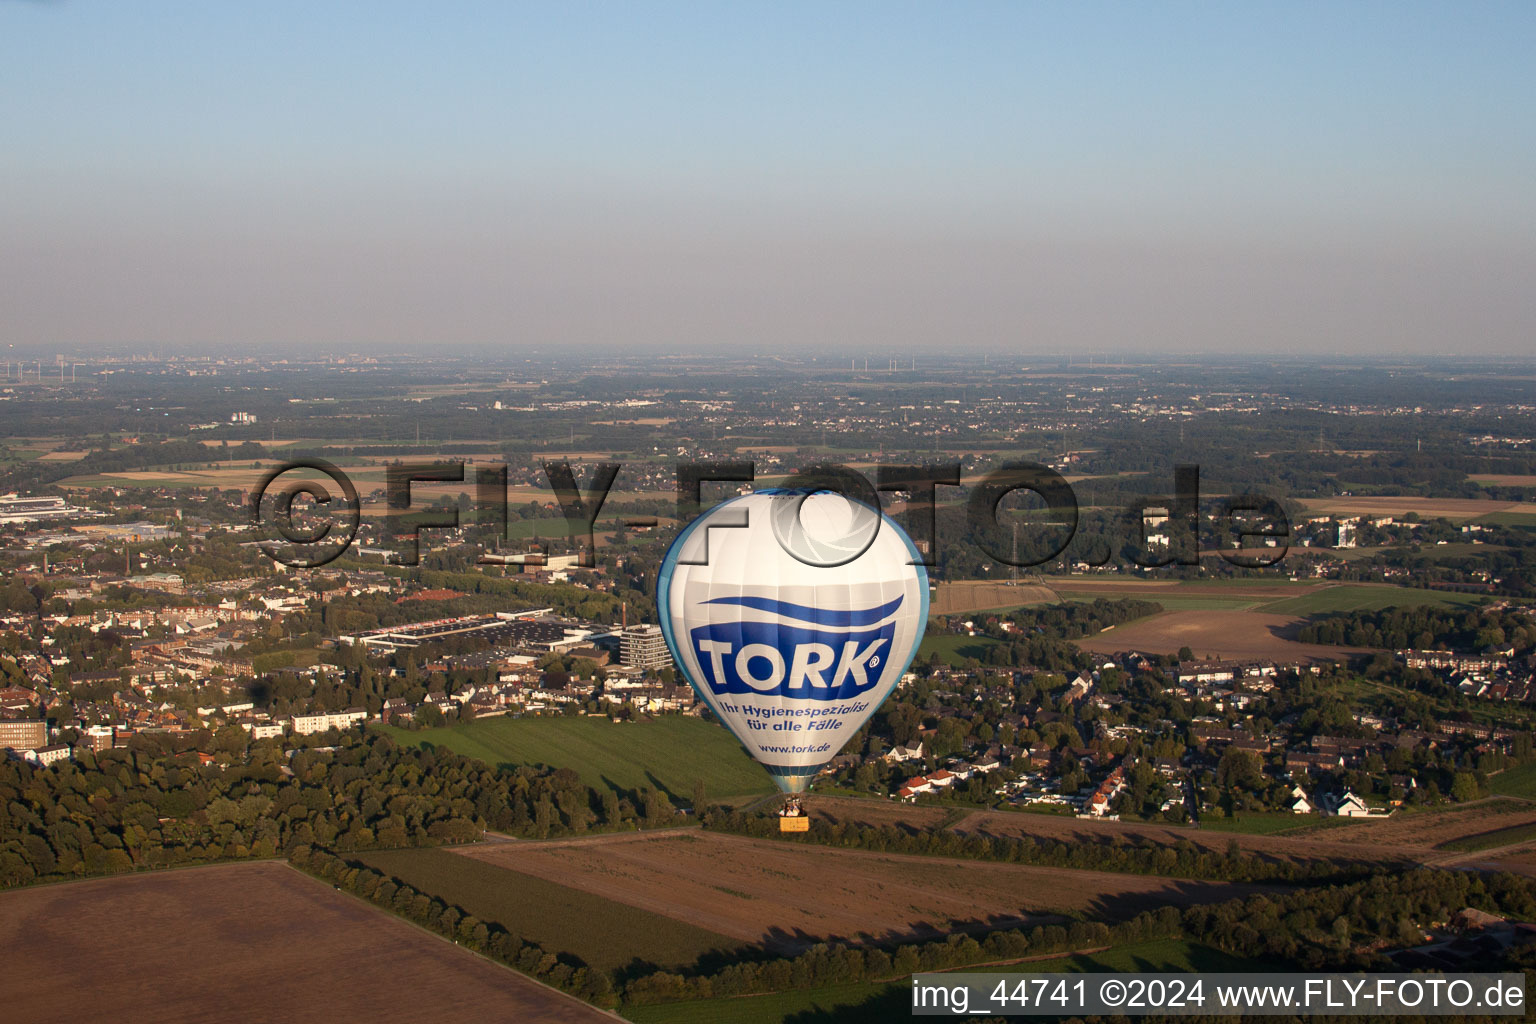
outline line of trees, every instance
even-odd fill
[[[1439,648],[1462,651],[1479,651],[1492,647],[1513,646],[1517,651],[1536,646],[1536,624],[1529,615],[1519,611],[1475,608],[1462,610],[1426,606],[1392,607],[1375,611],[1339,612],[1319,618],[1301,629],[1298,638],[1303,642],[1312,643],[1424,650]]]
[[[754,837],[893,853],[929,855],[1088,870],[1240,882],[1314,882],[1358,879],[1373,869],[1381,870],[1381,863],[1342,865],[1331,860],[1286,861],[1266,860],[1244,853],[1234,838],[1224,853],[1202,850],[1186,840],[1173,844],[1117,845],[1087,844],[1044,838],[968,835],[941,829],[910,832],[891,826],[859,826],[813,818],[807,833],[780,835],[773,817],[718,811],[704,817],[705,828]]]
[[[665,795],[655,790],[596,792],[571,769],[548,770],[525,766],[500,771],[447,750],[401,747],[382,734],[316,736],[326,746],[298,747],[288,757],[278,740],[246,744],[243,731],[232,727],[211,738],[206,732],[172,740],[136,736],[134,745],[41,768],[18,760],[0,763],[0,886],[235,859],[270,857],[300,844],[343,851],[477,841],[487,829],[533,838],[578,834],[592,830],[676,824],[677,812]],[[214,763],[205,764],[198,751],[216,750]]]
[[[366,865],[343,858],[327,850],[300,843],[289,852],[290,864],[334,884],[338,888],[423,926],[448,939],[588,1001],[608,1007],[615,1003],[611,976],[605,971],[590,969],[570,956],[551,952],[494,922],[483,921],[457,907]]]

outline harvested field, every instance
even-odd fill
[[[997,837],[1051,839],[1083,844],[1135,844],[1146,842],[1169,846],[1186,841],[1205,851],[1225,852],[1234,839],[1245,853],[1279,861],[1300,861],[1309,860],[1394,862],[1415,857],[1410,850],[1373,846],[1367,849],[1337,838],[1350,828],[1319,830],[1312,835],[1274,835],[1242,834],[1171,825],[1093,820],[1060,815],[983,811],[973,813],[952,826],[956,832]]]
[[[1386,818],[1364,819],[1353,822],[1336,833],[1338,840],[1358,844],[1430,848],[1482,834],[1536,823],[1536,805],[1525,801],[1495,797],[1487,800],[1441,810],[1397,814]]]
[[[956,813],[950,809],[928,805],[921,806],[881,800],[827,797],[812,795],[807,800],[806,806],[811,814],[835,824],[841,823],[858,827],[874,827],[894,826],[910,831],[920,831],[938,826]]]
[[[1079,647],[1095,653],[1112,654],[1118,651],[1135,650],[1153,653],[1176,654],[1181,647],[1188,646],[1198,658],[1241,660],[1334,660],[1365,649],[1326,645],[1304,644],[1290,638],[1301,621],[1292,616],[1220,609],[1163,612],[1077,641]]]
[[[210,488],[250,490],[272,469],[280,464],[274,461],[253,466],[246,462],[224,464],[218,468],[189,470],[156,469],[148,470],[122,470],[102,474],[68,477],[58,485],[65,488],[82,488],[112,486],[140,486],[174,488]],[[361,493],[384,485],[385,470],[380,466],[349,465],[338,467],[350,477]],[[324,474],[310,471],[305,474],[294,473],[295,478],[324,481]]]
[[[220,463],[216,468],[188,470],[161,469],[116,471],[102,474],[72,476],[60,482],[59,486],[74,489],[114,486],[142,486],[186,489],[207,488],[251,490],[278,462],[263,462],[253,467],[249,461]],[[434,499],[455,498],[462,493],[475,494],[474,467],[466,464],[464,481],[412,483],[412,499],[423,506]],[[388,470],[381,464],[370,463],[339,466],[363,495],[386,486]],[[557,499],[551,488],[533,486],[509,486],[508,501],[521,504],[532,501],[553,505]],[[621,500],[671,500],[675,495],[667,491],[626,489],[621,481],[610,494],[610,498]],[[294,471],[293,478],[324,482],[325,475],[312,471],[305,474]]]
[[[595,1022],[613,1019],[585,1004],[477,956],[278,862],[250,862],[43,886],[0,894],[0,949],[6,950],[8,1015],[15,1020],[72,1020],[100,1016],[107,1007],[115,1024],[159,1024],[176,1021],[419,1021]]]
[[[1031,604],[1060,601],[1058,595],[1049,587],[1034,585],[1012,586],[1005,584],[974,582],[957,582],[937,585],[929,611],[935,615],[952,615],[984,610],[1009,609]]]
[[[1266,601],[1303,595],[1329,584],[1297,583],[1287,580],[1267,581],[1261,580],[1197,581],[1121,579],[1067,576],[1046,578],[1045,583],[1056,591],[1110,598],[1123,597],[1156,601],[1168,597],[1248,598],[1257,601]]]
[[[1497,486],[1536,487],[1536,475],[1510,474],[1477,474],[1468,476],[1469,480],[1479,483],[1491,484]]]
[[[1500,512],[1518,512],[1536,515],[1536,503],[1509,502],[1485,499],[1433,498],[1392,496],[1351,496],[1333,498],[1299,499],[1309,512],[1345,516],[1404,516],[1413,511],[1423,518],[1444,518],[1452,520],[1465,520]]]
[[[678,918],[715,932],[789,952],[823,939],[884,940],[904,936],[937,937],[957,930],[1006,927],[1080,910],[1096,917],[1120,918],[1162,905],[1217,901],[1254,892],[1263,887],[838,849],[692,831],[549,842],[485,844],[456,852],[649,911]]]
[[[1165,602],[1170,609],[1197,604],[1206,607],[1252,608],[1268,602],[1307,595],[1326,588],[1331,584],[1298,583],[1287,580],[1232,580],[1210,581],[1150,580],[1080,576],[1041,577],[1040,582],[1015,586],[999,583],[966,581],[941,584],[936,588],[931,609],[932,614],[961,614],[973,611],[1010,609],[1030,604],[1126,598]]]
[[[1439,848],[1445,843],[1481,834],[1536,823],[1536,803],[1495,798],[1463,806],[1338,823],[1330,818],[1330,827],[1315,827],[1277,834],[1251,834],[1147,823],[1115,822],[1013,812],[975,812],[952,826],[957,832],[992,836],[1046,838],[1082,843],[1152,842],[1164,845],[1187,841],[1202,849],[1223,852],[1234,838],[1245,852],[1279,860],[1408,861],[1423,864],[1440,864],[1466,857],[1454,850]]]
[[[257,442],[265,448],[284,447],[300,444],[319,444],[330,443],[323,439],[303,438],[279,439],[267,439],[263,438]],[[209,440],[205,439],[199,442],[206,447],[213,448],[220,447],[226,443],[224,440],[218,439]]]
[[[1527,847],[1511,853],[1500,854],[1492,851],[1471,856],[1459,862],[1458,866],[1467,869],[1506,871],[1536,879],[1536,849]]]

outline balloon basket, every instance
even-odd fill
[[[804,833],[809,831],[809,819],[805,811],[803,799],[798,795],[787,797],[778,812],[779,828],[780,833]]]

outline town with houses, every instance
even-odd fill
[[[1536,462],[1525,391],[1490,377],[1448,392],[1434,374],[1365,389],[1348,373],[1220,367],[999,367],[963,358],[929,369],[717,364],[480,368],[352,358],[280,362],[134,359],[0,387],[0,655],[1,879],[15,899],[83,875],[152,880],[163,866],[262,870],[275,856],[321,877],[316,898],[390,895],[388,910],[599,1006],[702,995],[718,939],[653,974],[655,917],[607,969],[611,910],[638,891],[671,908],[721,843],[765,843],[762,871],[700,897],[738,902],[751,934],[796,934],[793,944],[757,947],[725,971],[774,971],[827,936],[861,930],[890,903],[878,878],[842,923],[805,925],[782,896],[785,878],[842,878],[841,848],[953,857],[1063,884],[1019,883],[1005,929],[958,964],[1034,954],[1055,929],[1067,951],[1100,944],[1098,928],[1178,927],[1178,966],[1215,951],[1296,963],[1448,968],[1536,951],[1536,902],[1522,902],[1536,822]],[[659,623],[655,587],[665,553],[684,522],[710,505],[828,463],[866,481],[928,562],[928,620],[921,644],[894,689],[797,799],[786,802],[677,671]],[[552,878],[576,898],[596,898],[584,860],[646,829],[647,880],[591,905],[602,934],[568,940],[537,936],[538,919],[568,921],[566,897],[541,912],[520,856],[561,847]],[[975,496],[1022,459],[1073,492],[1054,505],[1011,491],[978,518]],[[907,944],[912,921],[946,938],[921,952],[964,949],[971,924],[925,911],[890,923]],[[490,885],[449,890],[490,863],[439,848],[463,844],[471,854],[518,853]],[[932,494],[890,483],[890,466],[934,473]],[[1344,884],[1392,904],[1337,908]],[[1242,929],[1286,900],[1285,927]],[[1264,894],[1223,904],[1232,882],[1261,883]],[[963,913],[993,929],[995,908],[971,901]],[[1171,883],[1138,919],[1134,893]],[[1064,909],[1071,929],[1030,923]],[[897,948],[869,953],[884,978]],[[277,492],[271,473],[313,489]]]
[[[302,368],[222,361],[104,367],[88,388],[128,387],[145,374],[182,380],[192,444],[135,434],[69,445],[15,476],[34,483],[0,499],[1,638],[0,737],[11,756],[47,764],[156,733],[193,737],[238,727],[253,741],[318,736],[337,729],[430,728],[494,716],[708,717],[668,657],[650,591],[673,522],[677,464],[751,458],[750,474],[765,480],[799,467],[833,436],[849,465],[918,460],[953,436],[988,437],[993,443],[956,460],[968,479],[1005,463],[1024,426],[1050,440],[1039,460],[1071,481],[1085,510],[1074,545],[1022,573],[981,555],[957,505],[941,506],[931,544],[936,580],[1056,581],[1159,580],[1180,544],[1175,502],[1142,501],[1125,550],[1091,557],[1124,502],[1138,508],[1126,480],[1136,455],[1120,438],[1151,430],[1177,440],[1210,435],[1278,408],[1328,424],[1342,406],[1326,397],[1236,386],[1191,387],[1162,371],[1091,372],[1085,380],[979,371],[992,386],[888,391],[856,360],[841,378],[806,376],[790,387],[691,398],[656,386],[637,394],[543,379],[520,382],[490,401],[483,392],[386,403],[391,429],[422,443],[422,401],[439,450],[457,423],[539,424],[545,450],[583,429],[622,435],[631,453],[597,523],[571,522],[552,485],[553,454],[502,447],[500,478],[517,496],[500,514],[512,537],[485,543],[466,484],[434,490],[421,507],[459,513],[456,526],[403,535],[385,511],[384,455],[365,460],[361,522],[342,559],[317,570],[291,569],[269,557],[246,511],[254,468],[272,464],[262,439],[284,425],[329,423],[338,410],[363,423],[376,406],[303,390],[277,405],[241,383]],[[1529,755],[1533,641],[1521,596],[1530,586],[1525,527],[1508,519],[1402,511],[1316,510],[1287,498],[1288,527],[1255,543],[1277,561],[1248,571],[1209,551],[1173,579],[1239,579],[1245,570],[1275,582],[1376,586],[1444,600],[1500,620],[1476,639],[1417,634],[1395,644],[1338,611],[1309,619],[1301,639],[1339,645],[1339,655],[1231,661],[1106,642],[1116,624],[1164,611],[1116,596],[1091,651],[1006,612],[940,617],[898,691],[829,767],[821,786],[899,801],[981,803],[1053,813],[1188,822],[1256,810],[1344,816],[1480,795],[1500,765]],[[1459,442],[1478,457],[1524,458],[1531,440],[1477,428],[1515,406],[1455,401],[1439,413],[1469,423]],[[1307,461],[1319,487],[1355,471],[1373,480],[1411,471],[1345,448]],[[214,445],[228,457],[203,468],[70,475],[73,460],[108,467],[185,458]],[[303,370],[336,386],[413,368],[342,360]],[[1014,648],[1003,661],[941,654],[932,644],[966,637]],[[1351,416],[1389,421],[1424,408],[1357,396],[1345,404]],[[1202,477],[1270,469],[1208,448]],[[1219,509],[1202,505],[1197,528],[1212,535],[1223,523]],[[250,400],[231,411],[207,400],[235,389]],[[752,489],[734,469],[716,498]],[[1296,444],[1311,445],[1328,427],[1297,426]],[[588,528],[602,538],[594,561],[580,540]],[[754,447],[749,439],[779,436],[800,444]],[[352,450],[334,441],[315,450],[336,459]],[[424,553],[415,569],[400,553],[412,545]],[[1172,479],[1167,467],[1150,475],[1153,488]]]
[[[926,1015],[967,1020],[1384,1019],[1496,1022],[1529,1013],[1536,961],[1536,197],[1536,4],[1115,4],[125,4],[0,2],[0,61],[11,85],[0,161],[0,937],[6,1016],[19,1022],[348,1021],[689,1024],[862,1024]]]
[[[500,716],[597,715],[615,718],[709,714],[676,673],[657,625],[587,621],[546,606],[442,615],[469,595],[360,563],[343,571],[310,576],[272,572],[190,586],[180,574],[133,563],[82,573],[94,550],[148,543],[193,545],[242,529],[188,519],[108,525],[58,499],[9,498],[14,542],[41,555],[23,557],[1,625],[10,637],[7,686],[0,690],[0,741],[11,756],[46,765],[89,751],[129,745],[138,734],[210,735],[234,726],[260,741],[381,725],[411,728]],[[1480,795],[1488,769],[1529,743],[1529,729],[1467,717],[1412,721],[1357,706],[1326,720],[1290,706],[1284,694],[1341,669],[1318,661],[1214,662],[1127,650],[1113,656],[1077,654],[1076,669],[964,667],[920,658],[871,728],[827,767],[828,783],[905,802],[957,800],[1103,818],[1146,817],[1192,823],[1241,808],[1342,816],[1385,814],[1407,801]],[[1474,652],[1402,649],[1392,654],[1393,667],[1432,678],[1472,706],[1526,708],[1532,695],[1533,653],[1505,644]],[[328,621],[328,610],[360,601],[388,604],[399,622],[319,636],[309,664],[282,664],[263,653],[291,633],[285,621]],[[552,555],[509,568],[531,583],[612,589],[603,573],[580,569],[574,555]],[[1015,623],[995,617],[948,623],[960,635],[1018,633]],[[390,680],[365,691],[331,683],[366,664]],[[255,686],[264,674],[285,678],[285,687]],[[1156,693],[1150,705],[1136,702],[1136,692]]]

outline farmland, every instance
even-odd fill
[[[723,726],[688,717],[666,716],[651,721],[616,723],[602,717],[580,718],[489,718],[450,727],[413,731],[385,728],[399,743],[441,746],[492,765],[543,765],[576,770],[586,784],[598,789],[636,790],[643,787],[658,788],[687,802],[697,780],[704,780],[710,800],[771,793],[774,785]]]
[[[1202,819],[1200,826],[1203,831],[1222,832],[1240,835],[1278,835],[1295,832],[1305,829],[1320,831],[1350,824],[1349,819],[1334,817],[1319,820],[1310,815],[1299,815],[1286,811],[1248,812],[1227,818],[1207,817]]]
[[[874,827],[895,826],[913,831],[937,827],[957,812],[953,809],[928,805],[915,805],[882,800],[829,798],[817,796],[811,800],[815,813],[831,822],[857,827]]]
[[[1222,851],[1234,840],[1246,854],[1284,860],[1407,862],[1435,865],[1456,859],[1457,842],[1487,833],[1517,830],[1536,825],[1536,805],[1523,800],[1497,798],[1441,809],[1396,813],[1390,816],[1354,819],[1254,815],[1231,823],[1218,818],[1199,828],[1131,822],[1115,822],[1003,812],[975,812],[951,827],[962,833],[995,836],[1048,838],[1080,843],[1154,843],[1164,845],[1187,841],[1202,849]]]
[[[606,970],[622,969],[639,960],[660,968],[674,968],[691,965],[710,952],[732,952],[743,943],[677,919],[597,897],[584,891],[519,872],[510,867],[433,848],[367,852],[357,858],[425,892],[429,892],[482,919],[497,922],[509,930],[548,949],[576,953],[587,965]]]
[[[1060,599],[1050,587],[1035,585],[1013,585],[992,583],[954,582],[937,584],[930,608],[933,615],[967,614],[980,611],[1012,609],[1030,604],[1053,602]]]
[[[1522,800],[1495,798],[1442,809],[1396,814],[1390,817],[1358,820],[1337,833],[1340,840],[1377,846],[1411,845],[1428,848],[1438,847],[1484,833],[1536,824],[1536,805]],[[1425,854],[1426,861],[1437,860],[1432,854]]]
[[[1536,503],[1464,498],[1428,498],[1412,496],[1346,496],[1339,497],[1299,499],[1309,513],[1348,516],[1405,516],[1413,512],[1423,518],[1441,517],[1455,521],[1463,521],[1496,513],[1517,513],[1536,516]]]
[[[1367,584],[1326,586],[1308,594],[1267,604],[1263,610],[1277,614],[1305,615],[1338,612],[1376,610],[1396,606],[1463,607],[1474,603],[1479,599],[1474,595],[1432,590]]]
[[[1499,486],[1526,487],[1536,487],[1536,475],[1522,474],[1472,474],[1467,478],[1474,482]]]
[[[625,1008],[623,1014],[637,1024],[709,1024],[726,1019],[736,1024],[779,1024],[788,1020],[833,1019],[842,1022],[864,1022],[882,1024],[910,1013],[911,988],[904,981],[856,983],[730,999],[718,999]],[[1130,944],[1093,953],[1079,953],[1020,963],[971,968],[976,971],[1083,972],[1132,971],[1238,971],[1259,969],[1260,965],[1199,945],[1181,941],[1163,940]]]
[[[1455,851],[1476,852],[1527,843],[1536,839],[1536,822],[1534,822],[1450,840],[1439,845],[1443,849]]]
[[[1294,582],[1287,580],[1256,581],[1247,579],[1184,581],[1114,580],[1059,577],[1048,581],[1061,599],[1090,600],[1097,597],[1136,598],[1158,602],[1169,610],[1182,610],[1196,607],[1293,615],[1417,605],[1456,606],[1473,603],[1477,598],[1464,594],[1374,583],[1345,584],[1322,582]]]
[[[1186,610],[1164,612],[1076,641],[1086,651],[1108,654],[1128,650],[1173,654],[1183,647],[1189,647],[1197,658],[1253,660],[1330,660],[1349,653],[1354,649],[1325,645],[1303,644],[1289,638],[1298,623],[1293,616],[1229,610]]]
[[[461,1021],[580,1022],[612,1019],[589,1006],[462,949],[277,862],[243,863],[78,882],[0,893],[0,946],[6,950],[8,1018],[18,1020],[65,1020],[98,1017],[109,1004],[111,1020],[124,1024],[155,1024],[170,1020],[363,1020],[379,1022]]]
[[[1462,607],[1477,600],[1470,595],[1378,584],[1301,584],[1284,581],[1257,584],[1249,581],[1150,582],[1148,581],[1055,580],[1056,589],[1063,599],[1090,599],[1094,597],[1134,597],[1158,602],[1167,610],[1076,642],[1087,651],[1108,654],[1129,649],[1172,654],[1186,645],[1199,657],[1247,660],[1330,660],[1363,650],[1327,645],[1307,645],[1292,639],[1307,615],[1403,606]]]
[[[1489,779],[1490,788],[1495,794],[1536,799],[1536,764],[1527,764],[1508,769],[1493,776]]]
[[[251,490],[268,473],[283,464],[273,460],[226,460],[152,469],[120,470],[103,473],[73,475],[60,481],[60,486],[72,489],[103,487],[152,487],[178,489],[224,489]],[[363,495],[386,486],[388,469],[376,460],[338,466]],[[414,500],[422,502],[474,492],[473,468],[466,467],[464,481],[413,483],[411,489]],[[552,505],[556,502],[556,494],[547,486],[514,485],[507,488],[508,501],[520,504],[532,501]],[[646,499],[671,500],[675,495],[664,491],[627,489],[621,482],[611,492],[615,498],[625,500]],[[39,456],[48,461],[76,461],[86,453],[57,452]],[[465,456],[465,462],[500,463],[505,457],[495,453]],[[433,458],[431,450],[422,450],[421,459]]]
[[[948,608],[954,611],[1003,611],[1043,601],[1090,601],[1100,598],[1135,598],[1159,603],[1164,611],[1076,642],[1086,650],[1107,654],[1129,649],[1172,654],[1187,645],[1200,657],[1244,659],[1328,660],[1352,651],[1329,645],[1303,645],[1292,638],[1306,615],[1401,606],[1465,606],[1476,599],[1468,595],[1376,584],[1301,583],[1288,580],[1211,580],[1189,581],[1109,579],[1067,576],[1044,578],[1041,584],[1019,587],[995,584],[955,584],[940,586],[933,608],[935,615]],[[996,641],[986,637],[936,633],[926,638],[918,656],[921,660],[936,653],[949,664],[960,665],[970,658],[984,660]]]
[[[483,844],[459,849],[457,853],[647,911],[684,920],[708,930],[784,952],[799,950],[818,940],[887,941],[907,937],[936,938],[957,930],[987,929],[1043,922],[1079,912],[1116,918],[1164,905],[1216,901],[1257,891],[1259,887],[953,859],[876,853],[685,830],[630,836],[608,836],[559,841]]]

